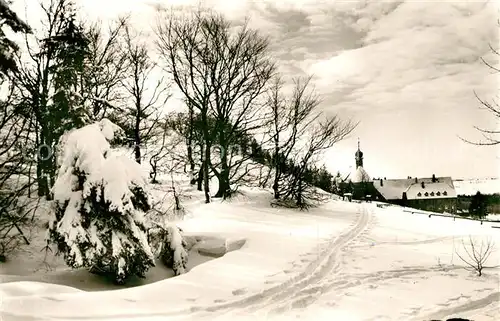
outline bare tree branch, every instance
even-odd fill
[[[457,255],[463,263],[465,263],[467,267],[476,272],[478,276],[482,276],[484,268],[492,268],[485,265],[494,250],[494,243],[490,237],[486,241],[482,240],[478,247],[478,241],[469,236],[467,245],[463,239],[462,242],[462,248],[467,256],[462,255],[457,249],[456,252]]]

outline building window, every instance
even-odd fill
[[[423,196],[422,195],[420,191],[417,195],[419,197]]]
[[[443,194],[445,196],[447,196],[447,191],[444,191]]]
[[[427,192],[423,195],[428,196],[429,196],[428,192]]]
[[[434,196],[434,192],[432,192],[431,191],[430,196]]]
[[[441,194],[439,191],[435,194],[438,196],[442,195]]]

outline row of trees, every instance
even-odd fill
[[[215,144],[226,152],[243,136],[252,142],[254,137],[261,137],[259,144],[273,155],[275,198],[301,195],[303,178],[319,153],[347,135],[355,126],[349,122],[343,122],[335,117],[322,117],[316,110],[321,100],[310,87],[310,78],[294,80],[295,88],[287,98],[283,90],[285,83],[276,73],[276,64],[270,56],[268,40],[246,24],[236,28],[222,16],[210,11],[199,11],[188,17],[163,13],[156,29],[156,44],[166,77],[153,80],[153,75],[158,68],[140,34],[131,29],[127,18],[120,19],[105,32],[99,23],[89,24],[77,19],[77,11],[71,0],[50,0],[40,5],[44,13],[43,27],[32,35],[26,32],[24,55],[13,56],[13,63],[17,68],[10,78],[9,106],[15,105],[15,115],[26,123],[18,132],[29,132],[29,143],[17,144],[18,149],[40,155],[35,163],[38,195],[50,198],[57,167],[56,154],[50,156],[63,132],[106,118],[110,119],[125,129],[128,139],[133,142],[135,158],[139,164],[143,158],[141,148],[162,131],[160,108],[170,96],[168,79],[173,81],[183,94],[188,111],[188,157],[191,171],[196,166],[193,157],[194,142],[193,131],[196,121],[201,130],[203,158],[198,174],[204,178],[207,203],[210,198],[208,179],[213,172],[220,184],[215,197],[228,197],[232,192],[231,185],[245,177],[234,173],[246,165],[247,158],[237,160],[221,152],[216,163],[210,151]],[[297,191],[280,191],[279,183],[285,179],[280,168],[292,160],[297,168],[288,185],[297,187]],[[298,150],[305,151],[300,156]]]
[[[127,17],[119,19],[111,24],[107,30],[99,23],[90,23],[77,19],[78,11],[71,0],[48,0],[39,3],[43,15],[40,21],[23,22],[11,9],[9,3],[0,0],[0,41],[0,59],[3,97],[0,103],[0,216],[0,256],[15,247],[17,237],[11,237],[16,229],[20,233],[30,225],[27,214],[34,212],[24,201],[35,189],[39,196],[51,199],[57,172],[59,139],[66,131],[108,118],[125,129],[127,139],[135,141],[135,154],[137,162],[141,161],[141,145],[156,134],[155,129],[160,119],[160,107],[169,96],[169,84],[161,79],[152,81],[157,66],[141,34],[132,29]],[[23,36],[16,43],[7,37],[13,32]],[[40,26],[36,29],[31,29],[30,24]]]
[[[186,107],[184,118],[176,128],[186,138],[188,167],[193,175],[192,183],[205,190],[205,202],[210,202],[211,194],[209,180],[214,175],[220,183],[214,197],[229,198],[239,185],[254,178],[253,169],[266,167],[265,180],[271,182],[276,200],[290,200],[300,207],[306,207],[318,195],[311,186],[318,185],[328,190],[331,178],[325,169],[315,168],[317,157],[326,149],[345,137],[355,128],[355,124],[321,114],[318,110],[320,100],[312,87],[310,77],[293,79],[290,86],[278,75],[277,66],[270,53],[268,40],[246,24],[235,26],[222,16],[209,10],[200,10],[186,17],[161,11],[155,31],[155,43],[161,65],[157,64],[142,34],[132,29],[127,17],[118,19],[105,30],[101,24],[85,22],[78,18],[78,11],[71,0],[47,0],[40,3],[43,14],[42,21],[32,23],[41,27],[33,30],[14,13],[6,2],[0,1],[1,34],[0,61],[5,98],[1,101],[0,202],[2,211],[0,232],[7,235],[14,229],[22,231],[21,224],[29,225],[26,204],[19,204],[22,195],[30,196],[35,187],[39,196],[51,200],[57,176],[63,133],[107,118],[125,130],[125,138],[134,146],[134,160],[140,164],[145,158],[143,146],[156,145],[149,157],[154,182],[163,156],[173,153],[172,140],[166,137],[173,118],[163,119],[161,108],[170,96],[170,85],[174,84],[182,93]],[[22,35],[23,49],[7,38],[4,27]],[[251,152],[237,154],[230,152],[236,144]],[[217,153],[213,152],[215,145],[220,149]]]
[[[475,218],[482,219],[486,218],[488,213],[500,213],[500,194],[483,194],[478,191],[476,194],[470,196],[466,195],[459,195],[457,201],[457,209],[464,215],[469,215]]]
[[[0,0],[0,83],[4,92],[11,93],[5,98],[0,100],[0,262],[5,260],[5,254],[17,246],[21,238],[13,236],[16,231],[22,235],[29,220],[27,211],[22,210],[27,207],[20,198],[31,186],[30,182],[19,180],[19,176],[26,173],[26,168],[22,166],[26,163],[22,153],[16,146],[26,145],[29,140],[27,133],[23,129],[30,126],[30,121],[25,117],[20,117],[16,104],[20,100],[14,95],[15,87],[12,81],[13,75],[19,72],[19,67],[16,58],[20,51],[19,46],[7,36],[8,31],[19,34],[32,32],[31,28],[14,13],[6,2]]]
[[[252,167],[247,167],[239,173],[247,176],[251,169],[259,168],[259,178],[252,181],[258,183],[262,187],[273,186],[273,180],[284,175],[292,175],[297,170],[294,158],[288,158],[282,153],[276,157],[275,152],[272,148],[264,148],[261,143],[255,137],[241,133],[237,133],[236,144],[232,145],[228,153],[230,159],[237,158],[240,165],[244,161],[253,161]],[[172,130],[182,137],[187,147],[183,154],[186,158],[191,160],[189,166],[190,170],[193,174],[191,184],[197,185],[199,191],[203,191],[203,177],[202,172],[203,152],[204,148],[201,119],[197,114],[191,122],[190,122],[188,113],[182,112],[169,114],[165,124],[167,129]],[[308,185],[317,187],[327,192],[336,194],[340,193],[339,175],[335,177],[328,171],[325,165],[318,167],[316,163],[311,163],[304,170],[303,179]],[[221,149],[217,146],[211,150],[213,159],[213,152],[220,153]],[[271,169],[278,167],[278,175],[273,175]],[[237,184],[239,180],[231,180],[233,187]],[[275,198],[279,198],[279,189],[275,194]],[[214,120],[209,117],[209,123],[213,124]]]
[[[335,116],[327,117],[318,112],[319,98],[311,86],[311,77],[293,79],[293,87],[290,93],[285,92],[286,84],[276,71],[276,65],[269,53],[269,40],[250,28],[247,23],[237,27],[232,26],[223,16],[209,11],[199,11],[187,17],[181,17],[166,13],[156,28],[157,39],[156,43],[165,69],[182,93],[187,104],[187,112],[173,120],[174,128],[186,137],[187,157],[194,177],[192,183],[203,187],[206,203],[210,202],[209,178],[212,172],[220,184],[214,197],[229,198],[238,184],[251,170],[248,160],[252,159],[270,166],[272,173],[272,185],[275,199],[293,200],[297,206],[302,207],[317,194],[311,187],[311,171],[320,153],[346,137],[356,126],[349,121],[345,122]],[[240,146],[243,153],[233,154],[234,146]],[[219,149],[219,155],[212,155],[213,145]],[[197,147],[199,157],[195,157],[194,147]]]
[[[126,130],[128,136],[136,142],[136,158],[140,163],[141,155],[139,146],[150,137],[154,123],[159,119],[158,110],[160,99],[169,98],[166,93],[168,86],[160,80],[153,89],[148,87],[155,65],[145,43],[140,41],[140,35],[132,30],[126,18],[121,19],[105,31],[99,23],[87,24],[77,19],[77,11],[70,0],[51,0],[47,3],[40,3],[45,16],[42,22],[44,27],[32,36],[26,35],[25,40],[26,53],[17,57],[18,69],[12,76],[12,91],[11,96],[16,98],[17,114],[27,119],[32,142],[29,146],[35,151],[41,146],[47,146],[46,151],[54,150],[60,137],[65,131],[106,118],[112,119]],[[36,178],[39,195],[50,198],[56,172],[56,154],[51,157],[40,157],[36,163]]]

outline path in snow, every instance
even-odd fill
[[[317,297],[323,293],[323,289],[336,280],[338,275],[342,270],[342,259],[343,249],[350,243],[368,230],[373,216],[365,206],[360,205],[355,221],[348,230],[332,240],[328,243],[326,248],[308,267],[295,282],[283,288],[277,293],[269,296],[265,298],[264,302],[257,304],[245,309],[245,313],[253,313],[257,312],[261,313],[272,314],[280,313],[297,307],[304,308],[314,301]]]
[[[373,215],[365,206],[360,205],[355,217],[356,221],[352,223],[348,229],[336,237],[329,240],[323,250],[315,257],[303,271],[286,281],[258,293],[239,300],[207,307],[192,307],[190,312],[221,312],[226,310],[227,315],[234,315],[235,310],[240,310],[241,314],[246,315],[257,312],[266,314],[277,312],[275,309],[276,305],[282,304],[281,309],[286,309],[291,306],[304,299],[303,297],[312,298],[321,293],[321,290],[313,294],[310,293],[310,286],[317,284],[329,284],[341,270],[342,264],[341,256],[342,249],[368,229],[372,220]],[[186,311],[178,311],[175,315],[188,312]]]
[[[207,314],[212,317],[218,317],[239,312],[246,314],[250,311],[263,311],[270,312],[277,302],[287,303],[289,298],[308,293],[308,287],[312,284],[328,283],[332,276],[341,272],[342,262],[341,256],[346,245],[362,235],[369,228],[373,215],[363,205],[359,205],[357,212],[353,212],[351,225],[345,230],[329,239],[318,253],[307,253],[307,258],[303,257],[298,259],[310,261],[302,271],[289,271],[289,275],[297,274],[282,283],[273,285],[260,292],[248,295],[233,301],[202,306],[193,306],[172,311],[159,313],[131,314],[125,313],[121,315],[105,316],[107,315],[89,317],[83,316],[66,316],[62,318],[58,316],[51,316],[51,319],[80,320],[105,320],[121,318],[126,319],[149,319],[157,317],[174,319],[187,317],[191,320],[197,318],[196,314]],[[332,212],[327,207],[324,211],[324,216],[333,216]]]

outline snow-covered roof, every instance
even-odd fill
[[[457,196],[454,187],[446,183],[438,182],[434,183],[424,183],[424,189],[421,184],[412,184],[406,192],[407,194],[407,199],[430,199],[449,198],[453,198]]]
[[[407,199],[426,199],[449,198],[457,197],[456,191],[454,187],[452,177],[437,177],[436,182],[432,182],[432,178],[393,179],[385,180],[374,180],[374,186],[386,200],[402,199],[403,192],[407,193]],[[422,189],[422,182],[424,183],[424,187]]]
[[[351,178],[352,183],[369,182],[370,180],[370,178],[368,174],[365,169],[361,166],[360,166],[352,173]]]

